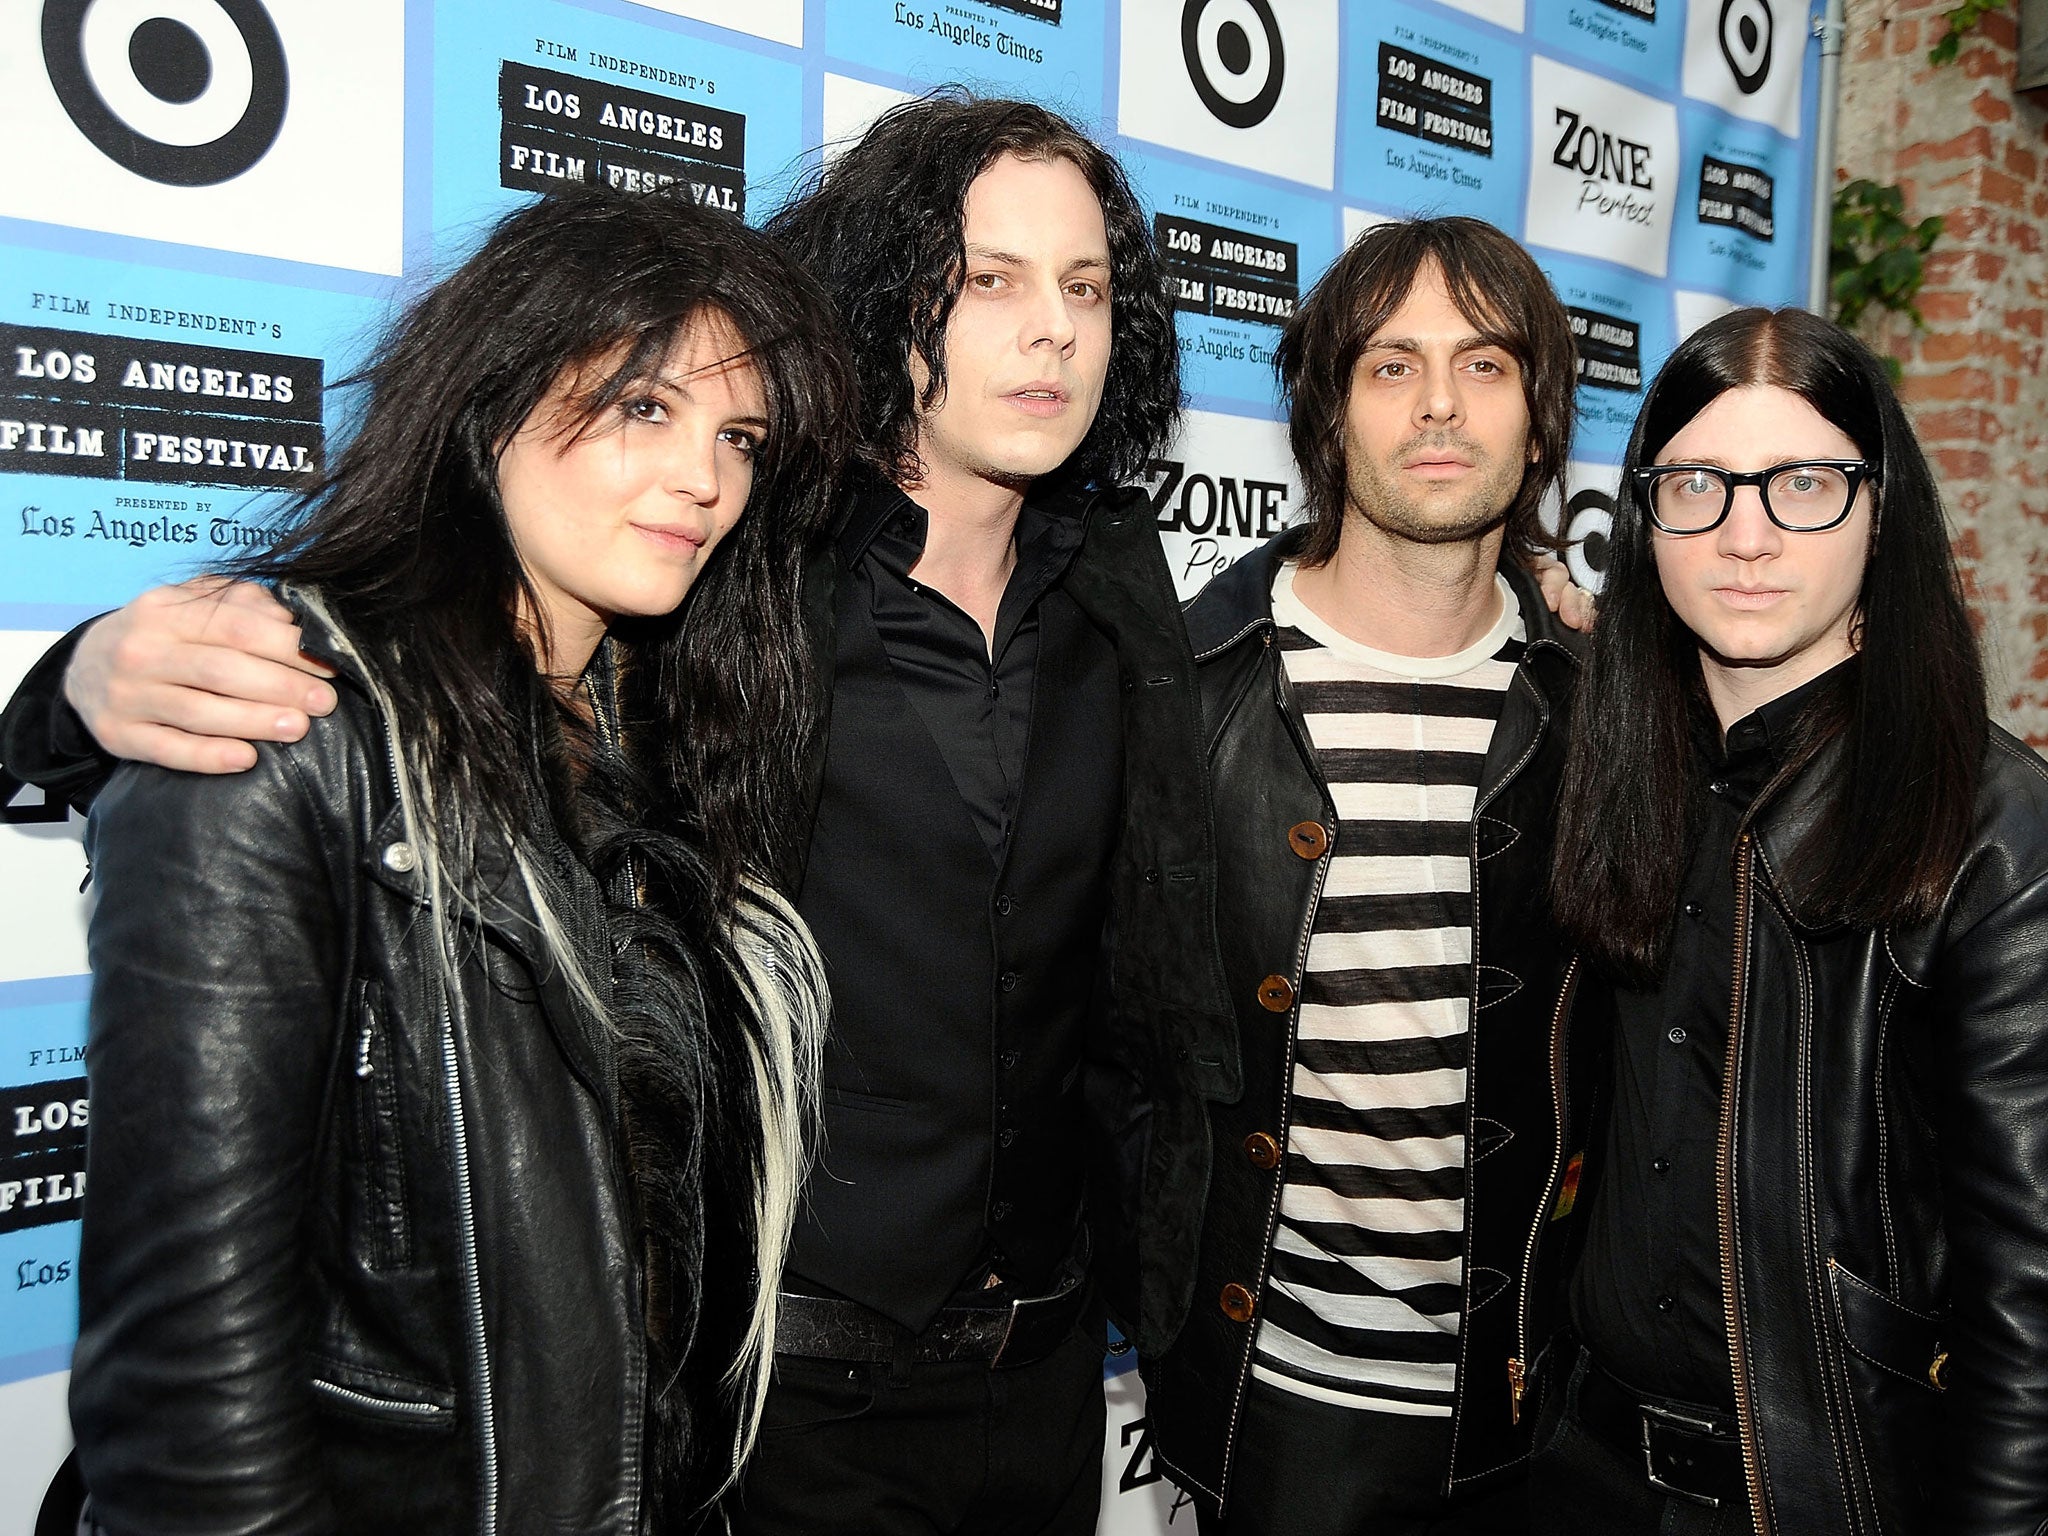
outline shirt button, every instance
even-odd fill
[[[1275,974],[1267,977],[1258,985],[1257,998],[1262,1007],[1274,1013],[1287,1013],[1291,1007],[1294,997],[1294,990],[1291,984],[1285,977]]]
[[[1003,894],[998,897],[995,906],[998,914],[1004,916],[1010,915],[1014,908],[1014,900],[1009,894]]]
[[[1219,1307],[1230,1320],[1237,1322],[1250,1321],[1255,1309],[1254,1299],[1251,1292],[1241,1284],[1231,1283],[1223,1287],[1219,1299]]]
[[[998,1134],[998,1146],[1007,1149],[1013,1145],[1018,1133],[1014,1127],[1004,1127]]]
[[[416,851],[409,843],[397,842],[387,846],[382,853],[382,861],[387,868],[397,873],[409,873],[416,867],[418,860]]]
[[[1652,1167],[1655,1172],[1661,1175],[1668,1173],[1671,1165],[1669,1159],[1660,1157],[1653,1160]]]
[[[1004,993],[1014,990],[1021,978],[1018,972],[1012,970],[1003,972],[999,979],[999,984]]]
[[[1013,1205],[1007,1201],[996,1201],[991,1210],[991,1218],[998,1223],[1007,1220],[1013,1212]]]
[[[1711,793],[1717,796],[1726,796],[1729,792],[1730,786],[1727,780],[1717,777],[1709,782],[1708,787]]]
[[[1271,1170],[1279,1166],[1281,1159],[1281,1149],[1276,1138],[1265,1132],[1253,1132],[1244,1139],[1243,1146],[1246,1156],[1253,1166],[1262,1170]]]
[[[1009,1050],[1002,1053],[1000,1059],[1000,1063],[1004,1071],[1014,1070],[1020,1058],[1020,1052],[1016,1050]]]
[[[1682,909],[1686,916],[1696,920],[1700,919],[1703,915],[1703,908],[1700,903],[1689,901],[1684,904]]]
[[[1656,1306],[1659,1311],[1665,1313],[1671,1312],[1675,1306],[1675,1298],[1667,1294],[1657,1297]]]
[[[1667,1032],[1667,1039],[1674,1044],[1681,1044],[1687,1039],[1687,1033],[1683,1027],[1673,1025]]]

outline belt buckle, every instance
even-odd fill
[[[1661,1406],[1638,1403],[1646,1475],[1650,1484],[1661,1491],[1713,1508],[1720,1508],[1719,1498],[1667,1481],[1659,1472],[1657,1449],[1660,1430],[1680,1430],[1708,1436],[1720,1434],[1722,1429],[1714,1421]]]
[[[991,1368],[1003,1368],[1004,1357],[1017,1333],[1018,1325],[1026,1299],[1013,1299],[1007,1312],[1000,1340],[989,1362]]]

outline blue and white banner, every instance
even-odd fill
[[[1814,0],[348,0],[16,0],[0,9],[0,133],[11,153],[0,195],[0,689],[10,687],[56,632],[157,582],[207,569],[269,539],[282,489],[330,454],[345,420],[345,383],[396,306],[465,251],[483,224],[522,198],[572,180],[667,186],[757,222],[815,158],[908,95],[947,81],[1038,100],[1074,116],[1125,158],[1174,278],[1189,413],[1184,433],[1145,473],[1179,586],[1187,594],[1300,512],[1270,361],[1282,326],[1349,238],[1388,216],[1460,212],[1493,221],[1527,243],[1569,307],[1579,347],[1580,430],[1563,519],[1580,581],[1597,582],[1614,513],[1614,472],[1643,387],[1676,340],[1731,305],[1801,300],[1813,201]],[[25,790],[0,809],[0,1536],[27,1536],[65,1448],[64,1374],[75,1326],[76,1215],[90,1097],[81,1060],[85,992],[80,824]],[[1137,1375],[1112,1374],[1104,1530],[1191,1529],[1192,1515],[1151,1472]]]

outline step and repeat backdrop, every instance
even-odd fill
[[[953,80],[1059,107],[1116,147],[1146,200],[1177,287],[1188,424],[1146,480],[1184,594],[1295,517],[1300,499],[1275,401],[1270,359],[1282,324],[1345,242],[1376,221],[1413,212],[1471,213],[1521,237],[1558,287],[1578,338],[1580,430],[1565,521],[1580,581],[1598,585],[1617,461],[1645,381],[1680,335],[1734,304],[1799,302],[1806,272],[1816,88],[1809,0],[349,0],[12,0],[0,17],[0,579],[0,687],[10,688],[56,633],[150,585],[197,572],[262,540],[265,508],[333,451],[343,380],[404,297],[461,254],[481,224],[522,199],[574,180],[667,187],[758,222],[808,163],[907,95]],[[75,1257],[90,1097],[82,1066],[86,972],[80,822],[8,780],[0,784],[0,1536],[28,1536],[69,1446],[63,1393],[75,1321]],[[1128,1357],[1110,1360],[1104,1530],[1135,1535],[1194,1524],[1151,1465],[1141,1397]]]

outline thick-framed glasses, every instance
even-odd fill
[[[1780,528],[1792,532],[1820,532],[1845,522],[1863,483],[1876,479],[1873,466],[1866,460],[1818,459],[1782,463],[1757,471],[1737,472],[1709,464],[1646,465],[1631,472],[1637,496],[1656,528],[1670,535],[1688,535],[1712,531],[1727,518],[1737,487],[1756,486],[1768,519]]]

